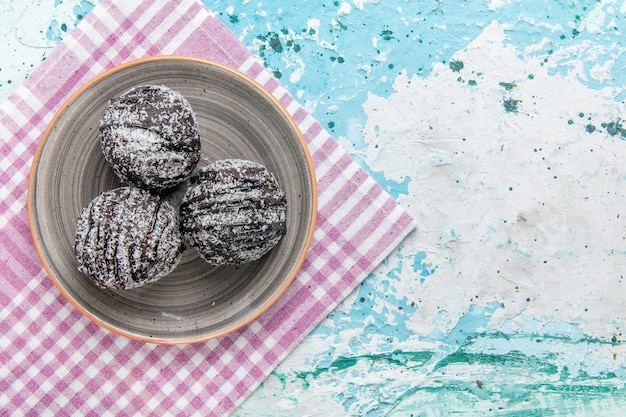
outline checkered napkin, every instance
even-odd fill
[[[303,338],[387,256],[414,227],[412,219],[359,167],[226,28],[197,0],[120,1],[103,0],[46,59],[24,84],[0,106],[1,183],[0,198],[0,415],[180,415],[227,416],[245,399]],[[274,94],[293,117],[307,141],[315,165],[319,194],[319,212],[312,247],[299,275],[280,300],[253,323],[224,337],[203,343],[170,346],[141,343],[104,330],[80,314],[59,293],[45,274],[33,245],[26,210],[28,174],[35,149],[48,122],[70,94],[97,74],[123,62],[148,55],[190,55],[218,61],[248,74]]]

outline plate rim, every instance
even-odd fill
[[[33,157],[29,174],[27,197],[28,221],[36,252],[50,280],[67,301],[83,315],[101,327],[119,335],[135,340],[148,343],[173,345],[203,342],[220,337],[235,331],[251,323],[271,307],[285,293],[300,271],[310,249],[312,242],[316,225],[318,206],[318,193],[315,169],[310,151],[303,134],[292,116],[274,95],[262,85],[250,76],[240,71],[217,61],[198,57],[182,55],[159,55],[134,59],[112,67],[98,74],[81,86],[66,99],[62,103],[51,119],[42,133]],[[63,285],[53,272],[47,261],[42,245],[43,241],[37,231],[36,224],[35,201],[36,173],[44,146],[57,122],[69,107],[92,86],[111,75],[129,68],[147,63],[164,61],[185,61],[209,66],[229,73],[255,88],[263,95],[270,100],[275,108],[281,112],[290,125],[297,139],[304,154],[307,167],[307,173],[311,183],[311,216],[302,252],[298,256],[290,275],[286,279],[275,294],[260,307],[242,320],[223,330],[191,338],[152,338],[121,329],[106,322],[89,312],[65,290]]]

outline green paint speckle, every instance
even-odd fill
[[[335,127],[335,123],[333,121],[329,121],[331,122],[327,122],[329,123],[327,124],[330,129],[333,129]]]
[[[459,72],[464,68],[464,64],[463,61],[457,60],[452,60],[449,64],[449,68],[454,72]]]
[[[238,15],[232,14],[227,17],[229,17],[229,21],[233,24],[239,23],[239,19]]]
[[[476,80],[471,79],[471,80],[468,81],[468,85],[472,86],[476,86],[477,84]]]
[[[469,353],[460,348],[458,351],[448,356],[440,361],[435,368],[435,370],[458,363],[468,364],[503,365],[515,368],[526,368],[533,369],[535,372],[548,375],[556,375],[559,371],[557,366],[540,358],[525,355],[518,351],[512,351],[505,355],[481,353]]]
[[[296,53],[301,52],[302,46],[296,42],[289,29],[284,28],[277,32],[272,32],[272,31],[256,35],[255,39],[259,41],[256,45],[259,57],[262,58],[263,63],[266,68],[279,68],[283,63],[283,61],[279,54],[288,53],[292,51]],[[273,73],[278,78],[282,77],[282,73],[276,69]],[[269,51],[273,52],[270,55]]]
[[[320,366],[311,371],[297,372],[296,377],[304,382],[305,387],[309,387],[308,377],[317,378],[324,374],[328,373],[335,374],[355,366],[361,361],[365,361],[369,363],[370,367],[375,364],[387,366],[402,367],[409,369],[419,369],[433,357],[433,353],[426,351],[409,351],[393,350],[395,351],[373,354],[367,354],[348,357],[346,356],[339,356],[327,366]]]
[[[505,111],[514,113],[518,111],[518,106],[520,102],[520,100],[510,99],[504,99],[503,104]]]
[[[269,45],[275,52],[279,53],[283,52],[283,47],[281,42],[278,36],[275,32],[269,40]]]
[[[338,30],[343,31],[347,30],[347,26],[341,22],[340,21],[336,21],[336,23]]]
[[[393,37],[393,31],[389,30],[390,29],[386,29],[382,31],[380,35],[383,39],[383,40],[388,41],[392,39]]]
[[[517,87],[517,84],[513,82],[499,82],[499,85],[504,88],[506,89],[504,90],[510,91]]]
[[[273,76],[278,79],[280,79],[282,76],[282,74],[280,70],[276,69],[272,71]]]
[[[596,131],[596,127],[592,124],[587,124],[585,127],[586,132],[588,133],[592,133]]]
[[[626,139],[626,130],[623,125],[623,121],[619,118],[617,120],[607,123],[602,123],[601,126],[606,129],[608,134],[611,136],[615,136],[619,135],[621,139]]]

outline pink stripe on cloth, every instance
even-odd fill
[[[0,163],[5,167],[0,190],[0,262],[3,288],[0,298],[0,409],[8,414],[90,415],[184,415],[227,416],[241,403],[309,332],[328,314],[389,254],[415,226],[409,215],[375,183],[233,35],[197,0],[129,2],[103,0],[0,108]],[[218,61],[248,74],[275,95],[293,116],[309,145],[318,178],[319,203],[318,222],[311,248],[298,277],[277,302],[253,323],[223,337],[203,343],[173,346],[144,344],[110,333],[82,316],[56,290],[42,268],[31,239],[26,210],[27,182],[31,161],[41,133],[63,102],[80,86],[105,69],[139,57],[160,54],[184,54]]]

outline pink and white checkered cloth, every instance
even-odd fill
[[[196,0],[164,0],[139,2],[103,0],[0,107],[1,174],[0,209],[0,415],[179,415],[225,416],[233,412],[295,346],[388,255],[415,226],[411,218],[336,143],[209,10]],[[59,293],[44,272],[33,245],[27,215],[27,180],[32,158],[45,126],[72,92],[99,73],[123,62],[148,55],[190,55],[218,61],[248,74],[274,94],[295,118],[310,148],[318,179],[319,213],[312,248],[296,280],[280,300],[253,323],[229,335],[204,343],[185,345],[152,345],[131,340],[104,330],[80,314]]]

